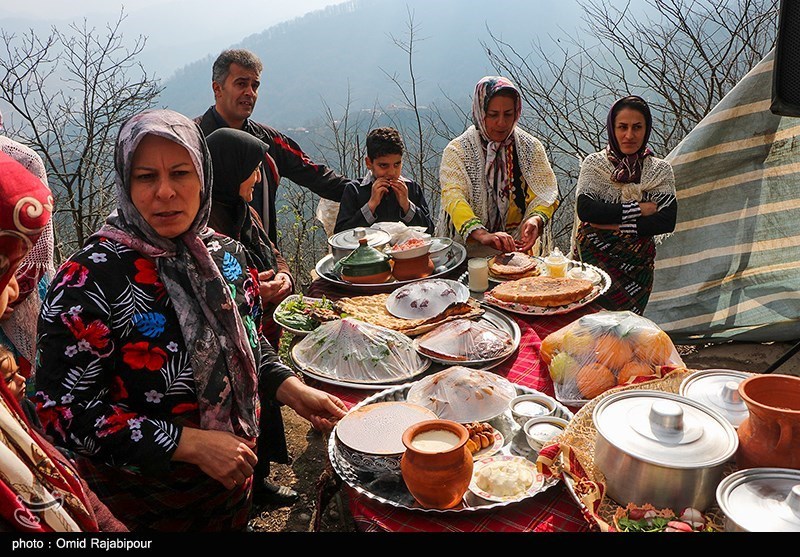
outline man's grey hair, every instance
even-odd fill
[[[230,72],[230,67],[233,62],[249,70],[254,71],[259,74],[263,71],[263,66],[260,60],[256,54],[246,49],[229,49],[222,52],[215,61],[212,68],[212,81],[217,83],[223,85]]]

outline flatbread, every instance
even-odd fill
[[[452,322],[442,324],[414,341],[415,348],[424,355],[455,362],[460,361],[487,360],[500,357],[508,353],[513,347],[513,339],[509,333],[492,326],[465,319],[460,319]]]
[[[593,285],[591,281],[562,277],[537,276],[524,278],[503,283],[492,289],[489,293],[495,298],[502,301],[545,307],[557,307],[567,305],[580,300],[592,293]]]
[[[488,260],[488,265],[489,273],[492,277],[510,280],[513,280],[529,276],[538,276],[540,271],[537,259],[531,256],[521,252],[512,252],[506,253],[498,254]]]
[[[484,313],[479,302],[470,297],[466,302],[455,302],[438,315],[427,319],[401,319],[390,314],[386,308],[386,301],[390,293],[343,298],[334,303],[336,310],[355,318],[400,332],[408,336],[414,336],[425,333],[446,322],[462,318],[472,319],[478,317]]]

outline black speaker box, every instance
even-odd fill
[[[778,115],[800,117],[800,0],[781,0],[778,21],[778,29],[775,50],[773,76],[771,112]]]

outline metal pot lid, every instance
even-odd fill
[[[600,401],[593,411],[593,420],[598,434],[620,450],[642,461],[665,467],[682,468],[710,467],[724,463],[733,457],[738,447],[738,437],[735,429],[722,415],[702,404],[676,394],[652,390],[629,390],[612,394]]]
[[[359,239],[366,237],[368,246],[376,246],[388,244],[391,236],[387,231],[370,228],[359,227],[352,229],[346,230],[333,235],[327,241],[332,247],[353,250],[359,246]]]
[[[800,532],[800,470],[777,468],[751,468],[732,473],[721,481],[716,491],[717,504],[727,518],[743,529],[749,532]]]
[[[745,379],[751,376],[749,373],[735,370],[721,369],[710,369],[695,372],[685,378],[681,384],[679,391],[681,395],[706,405],[723,415],[736,429],[749,414],[748,408],[738,392],[738,385]]]

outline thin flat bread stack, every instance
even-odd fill
[[[479,302],[471,298],[464,302],[455,302],[438,315],[427,319],[401,319],[390,314],[386,308],[386,301],[390,293],[343,298],[334,303],[336,310],[351,317],[400,332],[408,336],[416,336],[432,330],[443,323],[463,318],[470,319],[478,317],[484,313]]]
[[[488,269],[491,277],[506,280],[514,280],[531,276],[538,276],[541,272],[536,258],[521,252],[510,252],[496,255],[488,260]]]
[[[564,306],[579,301],[593,292],[593,286],[592,281],[563,277],[535,276],[502,283],[491,290],[489,294],[500,301],[545,307],[555,307]]]
[[[448,361],[466,361],[489,360],[506,355],[514,347],[512,338],[510,334],[497,328],[466,319],[461,319],[440,325],[435,329],[418,338],[414,342],[415,348],[424,355]]]

